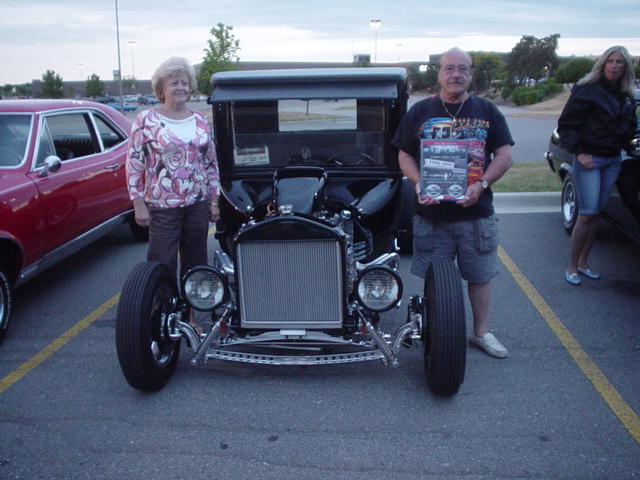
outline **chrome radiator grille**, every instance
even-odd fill
[[[339,242],[331,240],[247,242],[238,245],[236,268],[242,326],[250,328],[338,328],[342,325],[343,315],[343,276],[342,259]]]

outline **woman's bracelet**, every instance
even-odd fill
[[[210,203],[210,206],[218,207],[220,206],[216,203]]]

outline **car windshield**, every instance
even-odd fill
[[[385,105],[383,100],[339,99],[279,100],[236,102],[233,106],[233,136],[234,162],[237,167],[278,166],[294,164],[347,166],[384,165],[384,145]]]
[[[30,128],[33,116],[24,114],[2,114],[0,117],[0,168],[19,166],[25,158]]]

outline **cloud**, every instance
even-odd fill
[[[354,53],[377,53],[378,62],[422,61],[455,45],[467,50],[509,52],[524,34],[542,37],[555,33],[560,33],[559,55],[597,55],[613,44],[625,44],[633,54],[640,55],[640,39],[637,26],[640,4],[639,0],[609,0],[606,5],[574,0],[550,0],[524,1],[488,0],[484,2],[458,0],[453,10],[450,3],[419,0],[405,0],[401,5],[382,0],[321,0],[264,2],[256,0],[218,0],[214,3],[195,0],[141,2],[137,0],[118,0],[121,69],[125,76],[135,73],[138,78],[149,78],[158,64],[171,55],[185,56],[194,63],[201,62],[211,28],[220,22],[233,27],[235,38],[240,40],[240,59],[246,61],[351,61]],[[23,83],[39,78],[50,68],[67,80],[83,79],[94,73],[107,80],[118,67],[118,52],[114,2],[78,2],[74,0],[22,0],[10,5],[0,4],[0,61],[5,67],[0,73],[0,83]],[[381,19],[382,25],[376,31],[368,25],[371,19]]]

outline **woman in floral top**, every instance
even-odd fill
[[[195,90],[195,70],[185,58],[171,57],[159,66],[152,77],[152,88],[162,105],[142,112],[136,118],[132,128],[127,159],[127,181],[130,197],[133,201],[136,221],[139,226],[149,226],[149,245],[147,259],[167,264],[173,271],[177,271],[177,257],[180,252],[180,276],[193,266],[207,264],[207,241],[209,221],[214,222],[219,218],[220,212],[218,205],[219,189],[219,176],[213,135],[207,119],[202,113],[190,110],[185,104]]]

